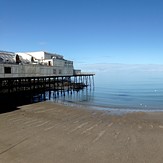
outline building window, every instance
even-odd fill
[[[19,55],[16,55],[16,62],[18,65],[21,61]]]
[[[34,57],[32,55],[31,60],[31,62],[34,62]]]
[[[48,66],[52,66],[51,63],[51,61],[48,61]]]
[[[4,73],[7,74],[11,74],[11,67],[4,67]]]

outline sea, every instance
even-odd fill
[[[108,111],[114,113],[133,112],[142,111],[149,112],[163,111],[163,65],[119,65],[110,65],[104,70],[106,71],[101,71],[101,69],[97,71],[94,77],[94,86],[89,86],[84,89],[79,91],[75,91],[71,94],[67,94],[64,96],[60,96],[56,98],[51,98],[50,101],[57,103],[61,103],[65,105],[73,106],[90,108],[100,110]]]

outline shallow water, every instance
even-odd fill
[[[137,73],[129,73],[129,71],[125,72],[120,71],[108,74],[104,73],[97,74],[95,78],[95,87],[90,89],[90,87],[78,92],[74,92],[71,96],[71,94],[54,99],[51,99],[55,102],[64,103],[65,105],[69,105],[86,106],[101,110],[116,111],[163,111],[163,72],[157,73],[151,73],[150,71],[146,72],[142,72],[134,71]],[[119,76],[114,73],[120,74]]]

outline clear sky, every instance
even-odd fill
[[[13,51],[13,52],[28,51],[35,51],[42,50],[50,52],[55,52],[64,56],[66,59],[73,60],[77,67],[85,64],[96,65],[102,65],[110,63],[139,64],[163,64],[163,0],[0,0],[0,50]]]

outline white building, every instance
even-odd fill
[[[37,51],[39,52],[24,52],[12,53],[12,56],[10,53],[4,52],[0,52],[0,77],[19,77],[38,76],[46,76],[50,75],[53,76],[62,75],[64,76],[69,75],[73,75],[74,69],[73,65],[73,61],[65,60],[62,55],[55,54],[42,51]],[[6,62],[7,60],[3,58],[10,58],[11,61],[10,62]]]

